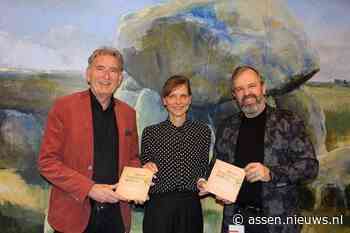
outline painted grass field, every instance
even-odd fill
[[[350,87],[346,87],[337,85],[330,83],[319,85],[306,85],[306,90],[314,96],[324,110],[326,118],[326,125],[327,133],[326,146],[328,151],[338,148],[350,145]]]

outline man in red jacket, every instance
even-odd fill
[[[89,58],[86,76],[90,89],[59,98],[54,104],[48,115],[46,128],[43,138],[38,163],[40,172],[52,185],[48,215],[49,224],[58,232],[71,233],[122,233],[130,231],[131,213],[126,200],[115,192],[118,179],[124,166],[140,166],[138,155],[138,139],[135,112],[131,107],[119,100],[113,98],[113,94],[122,82],[123,59],[119,51],[113,48],[102,47],[94,51]]]

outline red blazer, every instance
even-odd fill
[[[43,138],[38,161],[38,167],[40,172],[52,185],[48,215],[48,221],[56,230],[66,233],[82,233],[87,226],[91,210],[89,199],[87,196],[94,182],[92,179],[93,165],[93,132],[91,102],[89,91],[84,91],[59,98],[55,103],[48,115],[46,129]],[[116,99],[115,102],[115,110],[118,128],[119,140],[119,177],[124,166],[140,166],[138,151],[138,139],[135,112],[130,106]],[[121,201],[120,205],[126,232],[130,232],[131,212],[127,203]]]

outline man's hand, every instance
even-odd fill
[[[158,172],[158,170],[157,165],[153,162],[148,162],[141,167],[148,169],[154,173]]]
[[[230,201],[221,197],[217,196],[215,196],[217,200],[227,205],[232,204],[234,203]]]
[[[253,163],[249,163],[244,169],[246,173],[246,177],[247,181],[253,183],[253,182],[260,181],[267,182],[271,180],[270,172],[269,168],[260,163],[255,162]]]
[[[105,203],[116,203],[121,200],[121,201],[125,201],[127,200],[115,192],[115,190],[117,186],[117,184],[113,185],[101,184],[94,184],[88,194],[89,197],[94,200],[98,202]]]
[[[196,185],[198,190],[199,190],[199,191],[198,195],[201,196],[205,195],[209,193],[207,187],[207,180],[206,180],[203,178],[199,178]]]

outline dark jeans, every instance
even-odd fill
[[[232,215],[228,216],[223,216],[222,231],[222,233],[228,233],[229,225],[236,225],[237,223],[233,221],[239,221],[239,225],[244,225],[245,231],[245,233],[269,233],[267,225],[268,224],[251,224],[252,222],[248,221],[253,219],[253,223],[256,223],[260,220],[260,222],[258,223],[261,223],[262,218],[265,217],[263,210],[260,208],[249,206],[240,206],[236,205]]]
[[[125,230],[122,219],[119,203],[114,204],[104,203],[99,203],[91,200],[92,209],[88,225],[84,233],[125,233]]]

